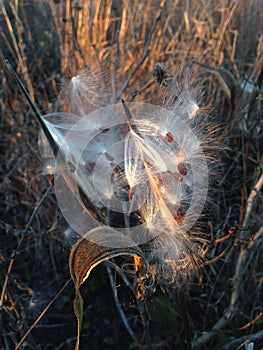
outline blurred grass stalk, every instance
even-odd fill
[[[13,60],[17,65],[17,72],[22,76],[34,101],[34,89],[31,81],[35,81],[34,72],[39,74],[37,81],[44,83],[53,72],[63,73],[69,64],[74,72],[87,64],[91,66],[108,64],[112,70],[116,71],[118,78],[114,83],[120,87],[125,75],[133,71],[139,60],[143,56],[150,29],[159,9],[163,9],[161,23],[155,31],[150,44],[149,53],[137,72],[137,77],[143,72],[151,72],[156,61],[168,61],[170,66],[179,65],[188,66],[193,58],[199,61],[215,66],[219,66],[223,63],[234,72],[237,78],[241,76],[240,71],[247,63],[247,52],[255,49],[256,42],[251,43],[254,47],[247,48],[248,30],[252,28],[249,22],[252,13],[258,10],[258,16],[252,19],[258,26],[263,17],[260,13],[260,1],[256,0],[250,1],[194,1],[164,0],[159,3],[153,0],[142,1],[134,0],[99,0],[95,1],[73,0],[36,1],[28,3],[17,0],[1,0],[4,25],[1,34],[2,50],[12,56]],[[43,72],[42,67],[43,63],[42,52],[51,64],[51,71]],[[237,46],[239,44],[239,53],[244,56],[239,58],[239,66],[235,61]]]

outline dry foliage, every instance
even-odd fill
[[[263,232],[262,204],[263,162],[262,102],[263,80],[263,4],[261,0],[197,0],[144,0],[89,0],[38,0],[32,1],[0,0],[1,51],[20,75],[35,103],[45,112],[63,106],[63,101],[58,96],[67,80],[68,65],[73,74],[87,67],[103,74],[106,90],[110,89],[112,100],[143,101],[157,104],[170,97],[164,86],[157,86],[153,73],[156,62],[163,62],[169,70],[182,76],[184,71],[178,72],[178,66],[191,70],[191,85],[201,99],[203,108],[213,109],[212,119],[220,128],[215,137],[223,154],[215,172],[217,178],[212,180],[212,202],[199,225],[209,238],[199,276],[190,282],[157,290],[150,301],[140,302],[125,285],[121,272],[115,276],[117,266],[108,265],[106,270],[99,266],[92,273],[90,280],[82,287],[85,307],[82,335],[82,348],[97,349],[244,349],[249,342],[254,343],[254,349],[261,349],[263,342],[262,326],[263,318],[262,264],[263,260],[262,240]],[[74,286],[69,281],[68,258],[73,241],[72,234],[63,221],[53,191],[52,176],[43,174],[42,162],[37,152],[37,138],[39,127],[18,87],[10,78],[1,62],[1,143],[0,224],[1,228],[0,253],[0,349],[24,348],[29,349],[74,349],[77,331],[73,312]],[[206,131],[210,133],[210,121],[206,119]],[[30,329],[22,346],[19,342]]]

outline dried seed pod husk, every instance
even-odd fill
[[[69,260],[70,271],[72,280],[73,280],[76,292],[74,303],[74,310],[77,320],[78,331],[75,349],[79,349],[81,327],[83,315],[83,299],[79,289],[82,284],[87,280],[92,270],[101,263],[118,256],[129,256],[134,258],[137,275],[146,275],[149,268],[148,264],[144,257],[142,252],[139,247],[135,246],[131,247],[132,243],[128,237],[123,235],[118,231],[106,226],[101,226],[91,230],[78,240],[72,248]],[[115,242],[119,242],[121,238],[122,242],[122,248],[113,248]],[[97,236],[96,241],[101,244],[94,243],[92,238],[93,234]]]

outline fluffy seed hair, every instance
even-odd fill
[[[206,189],[212,156],[210,151],[214,149],[211,143],[211,127],[200,102],[203,98],[195,98],[199,91],[189,83],[189,76],[183,78],[184,83],[180,86],[176,77],[161,63],[156,63],[153,74],[157,84],[167,88],[164,106],[156,110],[148,107],[137,114],[130,110],[131,105],[123,103],[123,112],[127,120],[118,125],[118,118],[112,127],[107,127],[107,118],[114,118],[113,114],[106,109],[106,118],[100,108],[108,104],[111,95],[101,93],[103,82],[102,74],[95,79],[87,71],[72,78],[67,87],[64,106],[66,113],[60,113],[56,122],[48,116],[44,117],[47,127],[66,155],[67,162],[72,164],[72,168],[77,169],[78,188],[88,201],[84,200],[89,212],[104,225],[132,229],[138,225],[140,233],[149,239],[144,245],[147,259],[156,272],[156,279],[171,282],[180,280],[198,265],[200,252],[205,240],[195,233],[193,226],[201,214],[206,198]],[[85,138],[84,129],[76,130],[75,145],[63,143],[63,138],[67,139],[66,135],[85,115],[86,121],[85,128],[88,135],[94,135],[86,148],[79,153],[78,140]],[[122,141],[123,147],[112,147]],[[68,119],[67,124],[62,118]]]

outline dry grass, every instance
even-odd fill
[[[143,88],[151,80],[155,62],[164,62],[173,73],[181,66],[192,69],[193,86],[199,85],[202,77],[201,92],[206,91],[201,103],[212,106],[215,122],[221,126],[217,136],[219,144],[228,149],[220,163],[222,170],[215,184],[217,188],[213,195],[214,205],[201,226],[213,238],[207,249],[199,280],[192,280],[183,291],[171,288],[165,294],[159,289],[152,301],[144,305],[137,304],[125,289],[120,298],[124,311],[138,343],[130,338],[115,307],[111,287],[104,269],[98,268],[84,289],[86,310],[82,335],[83,349],[133,349],[236,349],[251,338],[257,349],[261,349],[263,342],[262,330],[263,312],[262,266],[263,262],[262,237],[262,176],[263,162],[262,151],[263,31],[263,4],[261,0],[218,1],[210,0],[165,0],[158,2],[153,0],[41,1],[2,0],[0,4],[1,50],[23,79],[32,97],[43,112],[57,108],[59,91],[67,80],[65,71],[68,64],[73,74],[87,65],[92,69],[112,72],[107,82],[112,101],[121,99],[158,103],[166,97],[166,91],[152,83],[136,96],[133,92]],[[69,278],[68,259],[70,248],[66,228],[56,203],[50,177],[42,175],[41,161],[37,151],[38,126],[18,88],[1,65],[1,169],[0,199],[1,203],[0,278],[0,349],[13,349],[40,313]],[[74,294],[73,285],[69,284],[27,338],[22,349],[73,349],[76,337],[76,328],[72,305]],[[231,73],[237,90],[231,112],[226,88],[220,81],[222,67]],[[211,67],[207,69],[193,64],[193,59]],[[247,89],[250,82],[253,90]]]

